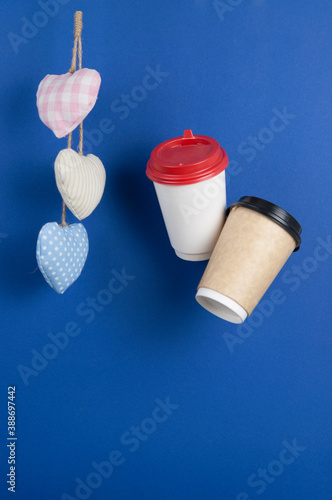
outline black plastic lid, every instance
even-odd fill
[[[287,212],[278,206],[261,198],[249,196],[242,196],[239,201],[229,206],[226,212],[227,217],[232,208],[236,206],[244,207],[258,212],[266,216],[284,228],[295,240],[297,244],[294,250],[295,251],[299,250],[301,242],[301,234],[302,230],[301,226],[296,219]]]

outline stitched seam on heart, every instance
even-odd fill
[[[64,154],[58,153],[61,154],[60,159],[56,162],[61,184],[58,187],[60,193],[65,199],[66,204],[72,213],[80,220],[82,220],[82,218],[75,208],[71,205],[73,205],[77,199],[71,197],[67,188],[65,184],[65,179],[67,172],[68,167],[66,161],[70,162],[74,161],[78,163],[80,168],[82,162],[80,158],[77,158],[77,156],[69,153],[66,149],[63,153]],[[56,170],[56,181],[58,186],[57,171]],[[72,153],[76,153],[73,151],[72,149]]]
[[[91,167],[88,171],[88,175],[89,181],[93,187],[88,194],[87,198],[82,197],[80,208],[84,214],[84,218],[90,215],[96,208],[100,202],[104,191],[105,184],[106,178],[106,174],[105,169],[100,159],[94,155],[91,154],[86,157],[91,163]]]
[[[80,157],[72,150],[67,149],[60,152],[55,162],[55,173],[57,186],[61,195],[71,212],[80,220],[89,216],[95,209],[98,205],[102,197],[105,188],[106,176],[105,169],[101,161],[97,156],[90,154],[85,157]],[[80,179],[83,186],[85,181],[90,182],[93,180],[93,189],[84,193],[80,192],[78,196],[74,197],[70,195],[68,188],[68,181],[66,177],[70,170],[75,174],[75,169],[83,167],[86,174]],[[76,208],[72,206],[76,203]],[[76,163],[75,168],[73,164]],[[70,169],[68,166],[74,168]]]
[[[80,207],[83,212],[84,213],[88,212],[87,216],[91,214],[98,205],[101,199],[100,192],[100,183],[99,174],[103,167],[102,163],[99,158],[91,154],[86,157],[90,163],[91,167],[88,171],[88,181],[93,188],[88,192],[88,196],[84,199],[83,197],[82,199]]]
[[[66,166],[64,165],[59,161],[59,165],[55,168],[57,168],[56,173],[56,183],[59,191],[67,206],[76,218],[81,219],[78,214],[76,210],[72,207],[73,202],[74,202],[72,198],[71,198],[67,189],[65,185],[65,180]]]
[[[69,209],[77,219],[81,220],[81,218],[79,214],[76,210],[72,205],[74,203],[72,199],[73,198],[70,198],[68,191],[66,191],[63,187],[62,193],[60,192],[62,195],[66,204]]]

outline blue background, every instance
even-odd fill
[[[332,409],[331,254],[320,245],[331,238],[331,89],[332,3],[328,0],[225,0],[226,9],[210,0],[93,2],[72,0],[53,3],[46,17],[37,1],[2,0],[0,8],[2,21],[0,86],[2,155],[1,182],[2,205],[0,230],[1,276],[0,498],[12,498],[7,489],[7,386],[16,385],[17,429],[16,500],[86,498],[97,499],[274,500],[332,499]],[[272,308],[258,309],[242,330],[213,316],[197,304],[193,296],[207,262],[192,263],[179,260],[170,246],[152,183],[144,175],[150,152],[159,142],[182,134],[185,128],[218,139],[232,161],[227,174],[228,204],[247,194],[264,197],[291,212],[303,226],[303,243],[299,252],[293,254],[263,299],[277,289],[282,300]],[[35,246],[39,230],[46,222],[61,221],[61,199],[55,184],[53,165],[57,153],[66,146],[66,139],[58,139],[39,119],[34,97],[39,83],[46,74],[64,74],[70,67],[74,10],[83,10],[83,66],[99,70],[103,81],[97,103],[85,121],[85,148],[101,158],[107,171],[106,190],[99,207],[83,222],[89,235],[90,250],[82,276],[61,296],[52,291],[36,268]],[[33,349],[42,354],[52,335],[72,327],[77,334],[42,367],[22,379],[20,364],[32,370]],[[115,272],[123,273],[132,276],[104,307],[98,299]],[[119,450],[124,458],[107,479],[94,474],[93,462],[107,461],[112,450]],[[301,449],[288,466],[273,462],[293,439]],[[275,111],[284,112],[292,116],[281,132],[266,132]],[[121,444],[121,435],[142,424],[151,433],[130,444]],[[149,69],[163,71],[154,89],[137,91]],[[174,404],[163,422],[150,422],[158,400]],[[259,468],[270,470],[269,480],[251,487],[247,478],[257,481]],[[132,107],[118,111],[122,95],[133,93],[141,100],[131,100]],[[39,25],[11,43],[9,33],[21,36],[26,20]],[[248,153],[249,136],[269,139]],[[75,492],[78,477],[93,486]],[[107,133],[101,132],[100,120],[111,119]],[[98,312],[87,306],[88,297],[97,299]],[[78,222],[69,212],[69,223]]]

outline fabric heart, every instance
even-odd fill
[[[77,218],[81,220],[89,216],[99,203],[103,195],[106,179],[106,174],[104,166],[98,157],[91,154],[86,156],[80,155],[70,148],[59,151],[55,161],[55,176],[58,189],[66,205]]]
[[[67,289],[80,275],[87,257],[89,244],[88,241],[88,236],[83,224],[79,223],[63,227],[54,222],[51,222],[44,225],[40,231],[37,242],[36,256],[38,265],[41,272],[47,283],[59,294],[63,294]]]
[[[65,136],[75,129],[94,107],[99,91],[101,80],[99,73],[95,70],[85,68],[72,73],[68,73],[61,75],[47,75],[40,83],[37,92],[37,104],[39,116],[43,123],[53,131],[57,138],[61,138]]]

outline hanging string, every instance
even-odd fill
[[[83,15],[82,11],[76,11],[74,15],[74,44],[72,53],[72,57],[71,66],[68,72],[73,74],[76,70],[77,58],[78,55],[78,68],[82,70],[82,43],[81,36],[83,25],[82,21]],[[78,154],[83,155],[83,120],[79,126],[79,139]],[[62,217],[61,226],[68,226],[66,219],[66,206],[63,200],[62,207]],[[72,132],[70,132],[68,136],[68,142],[67,147],[71,149],[72,139]]]
[[[74,73],[76,70],[77,48],[79,47],[79,55],[78,53],[79,61],[80,68],[81,70],[82,58],[82,49],[81,36],[83,25],[82,21],[83,15],[82,11],[76,11],[74,15],[74,43],[71,67],[69,70],[70,73]]]
[[[66,205],[64,201],[62,203],[62,217],[61,224],[59,224],[63,227],[68,226],[67,222],[66,221]]]
[[[78,154],[83,155],[83,121],[82,121],[79,126],[79,143]],[[82,69],[82,47],[81,34],[78,39],[78,51],[79,69]],[[82,30],[82,12],[80,12],[81,15],[80,20],[80,34]]]
[[[76,70],[77,58],[78,53],[78,63],[79,69],[82,69],[82,44],[81,35],[83,26],[82,19],[83,15],[82,11],[76,11],[74,15],[74,42],[71,65],[69,72],[73,74]],[[78,152],[81,156],[83,153],[83,122],[81,122],[79,126],[79,147]],[[72,140],[72,131],[68,136],[68,148],[72,147],[71,146]]]

